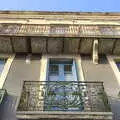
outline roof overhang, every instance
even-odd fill
[[[59,54],[92,54],[93,46],[93,44],[94,40],[98,39],[98,53],[101,54],[120,54],[120,40],[115,38],[114,39],[110,38],[95,38],[85,37],[87,38],[79,37],[50,37],[32,36],[0,36],[0,53],[40,53],[38,54],[42,53]]]
[[[98,40],[98,54],[120,54],[120,22],[119,24],[120,18],[120,13],[107,13],[75,12],[41,12],[33,11],[35,12],[29,11],[0,11],[0,53],[40,53],[61,54],[78,54],[82,53],[85,54],[89,54],[93,53],[93,45],[95,40]]]

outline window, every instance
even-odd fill
[[[118,58],[114,59],[114,61],[119,72],[120,72],[120,59],[119,58],[117,59]]]
[[[119,70],[120,72],[120,62],[116,62],[117,67]]]
[[[75,64],[75,61],[71,59],[70,60],[66,59],[61,60],[63,59],[51,59],[49,60],[48,71],[48,80],[53,81],[76,81],[77,79]]]
[[[6,61],[5,59],[0,59],[0,76],[4,68]]]
[[[73,59],[50,59],[48,65],[48,78],[46,86],[46,95],[44,103],[44,110],[47,111],[81,111],[83,109],[81,93],[79,91],[79,86],[77,82],[77,78],[75,62]]]

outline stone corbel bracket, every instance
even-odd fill
[[[98,58],[99,60],[98,51],[98,40],[96,38],[93,42],[93,50],[92,54],[93,64],[98,64]]]

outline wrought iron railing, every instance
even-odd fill
[[[71,81],[25,81],[23,85],[23,89],[21,95],[18,106],[17,111],[80,111],[99,112],[107,112],[111,111],[110,108],[107,97],[104,91],[104,87],[102,82],[89,82]]]
[[[5,95],[6,95],[6,90],[4,89],[0,89],[0,104],[1,104],[3,100]]]

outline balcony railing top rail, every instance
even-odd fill
[[[19,101],[17,109],[17,111],[41,111],[73,111],[92,112],[109,112],[111,111],[106,94],[104,90],[104,87],[102,82],[89,82],[71,81],[24,81],[23,87]]]

